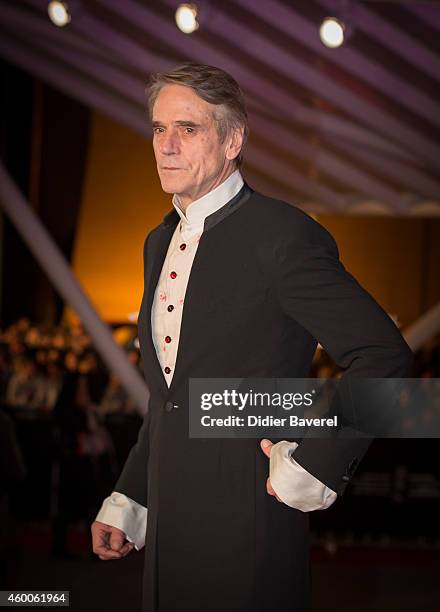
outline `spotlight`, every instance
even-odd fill
[[[344,43],[345,33],[346,27],[344,22],[334,17],[326,17],[323,21],[320,27],[320,36],[322,43],[326,46],[330,48],[335,48],[339,47]]]
[[[63,27],[68,24],[71,20],[71,16],[69,10],[67,2],[53,0],[48,3],[48,13],[49,17],[54,24],[59,27]]]
[[[198,29],[199,25],[197,20],[198,12],[197,6],[194,4],[181,4],[177,9],[175,15],[176,24],[181,31],[187,34],[191,33]]]

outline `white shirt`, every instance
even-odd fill
[[[238,169],[221,184],[209,193],[190,204],[184,213],[179,206],[179,199],[177,195],[173,195],[173,205],[180,218],[171,240],[155,292],[151,313],[152,335],[158,359],[168,386],[170,386],[174,371],[179,341],[183,307],[187,285],[193,262],[203,230],[205,218],[226,204],[239,192],[243,185],[243,179]],[[322,483],[298,464],[292,456],[298,445],[294,442],[282,441],[271,447],[269,473],[271,484],[280,499],[289,506],[305,512],[329,507],[337,499],[337,494]],[[118,528],[124,531],[128,540],[135,543],[135,548],[140,549],[145,543],[147,509],[119,492],[113,492],[111,496],[105,499],[96,520]]]

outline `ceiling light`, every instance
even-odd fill
[[[177,9],[175,15],[176,24],[181,31],[187,34],[191,33],[198,29],[199,25],[197,20],[198,10],[196,4],[181,4]]]
[[[63,2],[53,0],[48,3],[48,13],[49,17],[54,24],[59,27],[63,27],[68,24],[71,20],[71,16],[69,10],[67,2]]]
[[[344,43],[345,31],[345,23],[334,17],[328,17],[323,20],[319,30],[321,40],[324,45],[330,48],[335,48],[339,47]]]

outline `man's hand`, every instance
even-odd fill
[[[266,456],[270,459],[271,449],[273,445],[273,444],[270,440],[266,439],[262,439],[260,443],[261,448]],[[282,503],[283,503],[281,499],[278,497],[271,484],[269,478],[267,478],[266,486],[267,492],[270,496],[275,496],[278,501]]]
[[[134,548],[134,544],[127,541],[124,532],[117,528],[98,521],[96,521],[91,525],[93,552],[98,555],[101,560],[121,559],[131,552]]]

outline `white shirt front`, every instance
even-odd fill
[[[152,336],[158,359],[168,386],[171,384],[177,357],[182,317],[188,281],[200,238],[203,232],[205,219],[230,201],[240,190],[244,183],[240,173],[238,169],[219,186],[204,196],[190,204],[184,213],[180,208],[178,195],[173,195],[173,204],[180,217],[168,249],[155,292],[151,314]],[[298,445],[294,442],[282,441],[271,447],[269,471],[271,483],[279,498],[287,505],[305,512],[329,507],[337,498],[337,494],[322,483],[298,464],[292,456]],[[118,528],[124,531],[128,540],[135,543],[136,548],[140,549],[145,543],[147,509],[119,492],[113,492],[111,496],[105,499],[96,520]]]

